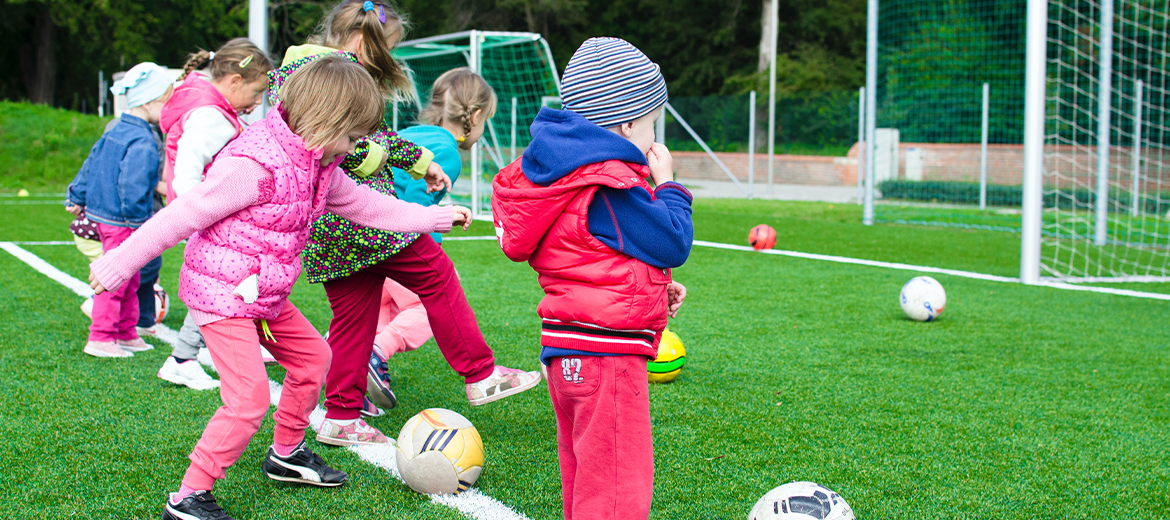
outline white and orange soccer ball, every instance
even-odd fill
[[[947,299],[946,292],[938,281],[928,276],[918,276],[907,282],[902,288],[899,299],[901,307],[907,317],[916,321],[927,322],[932,321],[942,314],[946,306]]]
[[[426,494],[454,494],[467,490],[475,483],[482,471],[484,460],[483,444],[479,433],[469,420],[454,411],[438,408],[431,408],[418,413],[406,422],[397,439],[396,459],[400,474],[408,486],[418,492]]]

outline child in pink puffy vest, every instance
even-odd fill
[[[144,263],[189,235],[180,280],[180,296],[198,324],[220,375],[223,406],[216,411],[190,456],[191,461],[179,490],[167,499],[163,519],[228,519],[211,494],[212,486],[241,455],[260,426],[270,402],[268,378],[259,351],[264,345],[287,371],[276,412],[273,442],[261,467],[271,479],[327,487],[345,484],[348,475],[329,466],[303,442],[310,412],[315,408],[331,358],[329,345],[287,298],[301,270],[300,255],[307,242],[313,220],[328,211],[373,228],[414,233],[448,232],[454,224],[469,225],[471,218],[468,208],[448,206],[423,207],[380,194],[354,182],[336,167],[343,156],[353,152],[354,142],[381,124],[384,105],[377,86],[361,66],[339,57],[322,57],[293,74],[284,87],[283,100],[264,120],[249,127],[217,156],[204,181],[152,218],[124,243],[91,265],[91,284],[97,293],[120,286]]]

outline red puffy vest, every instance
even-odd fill
[[[668,308],[667,286],[671,281],[670,270],[657,268],[612,249],[593,236],[588,229],[588,207],[598,189],[603,186],[620,189],[641,187],[654,194],[644,177],[649,173],[646,166],[613,160],[584,166],[547,186],[533,184],[523,173],[520,159],[500,171],[493,183],[492,207],[496,230],[503,251],[513,261],[527,261],[537,272],[545,295],[538,307],[538,313],[545,321],[542,346],[599,352],[655,356],[660,333],[667,326]],[[586,332],[563,333],[565,327],[599,332],[594,339]],[[620,337],[645,339],[624,341]]]

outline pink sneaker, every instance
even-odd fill
[[[140,352],[154,349],[154,346],[150,345],[140,338],[135,338],[131,340],[117,340],[116,343],[122,349],[129,352]]]
[[[369,425],[363,420],[359,419],[347,425],[341,425],[329,419],[324,419],[316,437],[319,442],[330,445],[339,446],[362,445],[382,445],[386,444],[393,445],[393,441],[388,438],[375,428]]]
[[[476,406],[499,400],[535,387],[542,379],[541,373],[537,371],[528,372],[496,365],[493,373],[483,380],[465,385],[470,405]]]
[[[104,357],[119,358],[132,357],[134,353],[121,349],[117,343],[112,341],[108,342],[89,341],[83,349],[84,353],[97,357]]]

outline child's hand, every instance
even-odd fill
[[[91,272],[88,277],[91,287],[94,291],[95,295],[101,294],[107,290],[96,278],[92,271]]]
[[[424,177],[428,187],[427,193],[432,193],[440,191],[444,189],[450,189],[452,184],[448,175],[444,173],[441,167],[435,162],[431,162]],[[469,217],[468,222],[471,222]]]
[[[672,281],[667,287],[668,295],[668,310],[670,317],[677,317],[677,313],[686,297],[686,287],[676,281]]]
[[[670,182],[674,180],[672,158],[668,150],[664,144],[658,143],[654,143],[646,155],[650,171],[651,178],[656,186],[660,185],[666,182]]]
[[[66,211],[72,214],[76,217],[80,216],[83,209],[83,206],[76,205],[72,204],[68,204],[70,205],[65,206]]]
[[[472,214],[470,209],[462,206],[453,206],[454,213],[453,222],[453,227],[461,225],[463,230],[467,230],[472,222]]]

